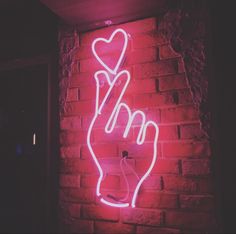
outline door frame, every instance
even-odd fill
[[[58,149],[59,120],[58,121],[59,116],[58,105],[59,107],[58,98],[57,65],[56,55],[48,54],[46,55],[37,56],[35,57],[23,58],[6,61],[7,62],[1,61],[0,64],[0,72],[10,71],[17,69],[26,69],[35,66],[39,65],[43,65],[47,66],[47,91],[48,95],[47,102],[47,128],[46,151],[46,195],[47,199],[46,204],[47,209],[46,212],[46,220],[49,230],[46,231],[52,232],[56,232],[58,227],[58,183],[58,167],[59,163],[58,158],[59,153]]]

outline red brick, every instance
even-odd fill
[[[166,59],[180,57],[181,55],[179,53],[175,52],[173,48],[168,44],[169,45],[163,45],[159,47],[159,55],[160,59]]]
[[[95,100],[96,94],[96,89],[95,82],[94,80],[94,85],[82,86],[80,89],[80,99],[81,101],[86,100]]]
[[[147,120],[151,120],[158,124],[159,124],[161,119],[160,116],[160,109],[157,109],[157,107],[152,107],[154,108],[148,108],[148,111],[145,107],[144,110],[146,117]]]
[[[81,187],[88,188],[95,188],[98,180],[98,177],[100,176],[96,175],[86,175],[88,176],[83,176],[81,179]]]
[[[183,125],[180,126],[180,135],[181,139],[199,139],[204,137],[204,134],[200,127],[200,125],[198,122],[197,124],[193,124]]]
[[[210,149],[209,142],[205,141],[201,142],[197,141],[193,142],[195,141],[188,142],[178,141],[179,142],[175,142],[163,143],[163,156],[166,157],[198,157],[209,156],[210,154]]]
[[[74,233],[83,234],[87,233],[85,234],[93,234],[94,232],[93,225],[93,221],[85,220],[80,220],[74,219],[72,223],[70,224],[69,233]]]
[[[140,108],[157,107],[161,107],[166,106],[166,107],[175,105],[174,99],[173,98],[173,94],[169,92],[164,92],[166,93],[150,94],[143,94],[134,96],[134,104],[136,108]]]
[[[94,142],[98,143],[102,142],[100,143],[112,142],[112,143],[117,141],[121,142],[124,141],[126,142],[131,140],[133,136],[133,132],[131,130],[129,133],[127,137],[128,138],[124,138],[123,136],[123,132],[124,134],[125,128],[123,127],[117,127],[116,129],[115,127],[111,133],[106,133],[104,129],[97,129],[93,131],[94,141]]]
[[[191,121],[198,120],[199,118],[199,114],[196,108],[195,109],[193,105],[188,105],[184,106],[180,106],[175,108],[170,108],[161,110],[161,122],[164,123],[175,123],[187,121]]]
[[[103,205],[100,206],[96,205],[83,205],[82,208],[82,217],[88,219],[104,220],[117,221],[118,221],[119,217],[119,210],[115,208]]]
[[[116,175],[106,175],[103,181],[102,182],[102,188],[105,189],[119,189],[120,185],[120,177]],[[93,187],[95,188],[97,184],[98,178],[98,174],[97,176],[93,175],[88,175],[90,176],[83,176],[81,179],[81,187],[83,187],[88,188]]]
[[[108,120],[110,116],[110,114],[104,113],[103,112],[102,118],[99,119],[94,126],[94,129],[100,128],[105,126],[106,125]],[[87,130],[89,127],[94,116],[90,115],[84,115],[82,118],[82,128],[85,130]]]
[[[189,104],[193,104],[193,97],[191,93],[190,89],[184,89],[182,90],[178,90],[178,103],[184,105]]]
[[[181,209],[184,209],[192,211],[192,210],[203,211],[212,211],[214,207],[214,201],[213,196],[207,195],[180,195],[180,205]]]
[[[144,157],[144,156],[140,159],[135,159],[135,172],[139,175],[143,175],[149,168],[151,164],[151,159],[153,159],[149,156],[147,159],[143,159]]]
[[[162,192],[157,192],[144,191],[140,192],[137,198],[137,207],[150,208],[154,209],[169,208],[178,208],[178,196],[177,194]]]
[[[155,173],[162,174],[179,174],[179,161],[177,160],[173,160],[158,158],[151,172],[151,174],[157,174]],[[147,169],[150,165],[150,161],[147,161],[147,159],[142,159],[140,160],[136,160],[136,171],[139,173],[143,173],[147,171]],[[147,179],[149,179],[148,177]]]
[[[125,223],[138,224],[147,225],[158,226],[162,224],[163,216],[162,211],[149,209],[133,208],[127,208],[122,210],[121,209],[121,213],[122,221]]]
[[[126,59],[125,64],[130,65],[142,63],[153,62],[157,60],[158,54],[157,48],[153,47],[149,48],[147,48],[143,49],[135,50],[129,54],[128,55]]]
[[[76,175],[65,175],[61,174],[60,177],[60,186],[63,187],[76,187],[74,188],[78,187],[76,188],[80,187],[80,176]]]
[[[162,45],[167,43],[168,42],[166,38],[165,38],[159,33],[155,31],[151,32],[149,32],[144,34],[140,34],[138,35],[132,36],[132,45],[134,49],[146,48],[156,46]]]
[[[86,143],[87,132],[82,130],[77,130],[79,131],[64,131],[60,133],[60,144],[64,146],[80,144]]]
[[[79,92],[78,88],[71,88],[67,89],[67,94],[66,101],[69,102],[74,101],[78,101],[79,99]]]
[[[135,227],[132,225],[120,223],[108,222],[99,221],[95,221],[95,232],[99,234],[112,234],[110,233],[119,234],[127,234],[134,233],[135,231]]]
[[[68,222],[70,219],[71,218],[69,214],[68,208],[68,204],[65,202],[59,201],[58,212],[58,216],[61,227],[60,226],[61,231],[62,229],[66,229],[64,228],[66,224],[69,224],[69,222]]]
[[[68,208],[69,214],[72,218],[80,218],[80,206],[81,208],[80,204],[66,203],[68,204]]]
[[[87,73],[79,73],[75,74],[70,78],[69,87],[73,88],[74,87],[79,87],[87,85],[90,85],[94,83],[94,77],[93,79],[94,75],[93,72],[89,72]]]
[[[170,174],[179,174],[180,169],[179,168],[179,160],[172,160],[160,158],[158,158],[157,162],[154,167],[152,173]]]
[[[213,182],[208,178],[188,178],[180,176],[166,175],[163,176],[164,185],[164,189],[168,191],[179,192],[183,193],[182,192],[194,194],[200,194],[211,193],[212,191],[212,186],[211,182]]]
[[[162,189],[162,187],[161,176],[159,175],[149,175],[145,181],[144,179],[143,185],[142,183],[141,189],[143,189],[156,190],[154,191],[158,190],[158,191]]]
[[[59,215],[60,219],[63,219],[68,222],[70,220],[73,218],[80,218],[80,204],[73,203],[63,202],[60,201],[59,204]]]
[[[199,159],[195,160],[191,159],[192,160],[183,160],[182,165],[182,167],[183,175],[192,176],[198,176],[205,175],[209,175],[211,171],[210,168],[210,164],[209,160],[205,159]]]
[[[62,160],[61,161],[60,166],[60,170],[62,173],[77,174],[83,173],[87,174],[92,173],[96,173],[97,171],[97,169],[91,157],[91,159],[82,160],[77,158],[67,158]]]
[[[213,215],[214,214],[202,213],[183,212],[171,211],[167,211],[166,214],[166,225],[169,226],[174,226],[183,228],[187,228],[201,230],[205,230],[209,228],[215,227],[216,221]]]
[[[80,46],[76,52],[74,59],[76,60],[87,59],[87,58],[91,58],[93,55],[92,51],[91,46],[87,45],[88,46]]]
[[[93,113],[95,109],[95,101],[82,101],[78,102],[74,102],[68,103],[65,105],[65,113],[64,113],[66,116],[81,115],[89,113]]]
[[[152,107],[154,108],[148,108],[148,110],[145,110],[145,113],[147,120],[151,120],[158,124],[161,122],[161,114],[160,109],[157,109],[157,107]]]
[[[178,75],[174,75],[163,77],[161,77],[158,79],[159,83],[159,90],[162,91],[172,90],[179,89],[187,88],[188,87],[187,85],[186,78],[185,74],[176,74]]]
[[[98,171],[96,166],[95,165],[94,161],[90,158],[91,159],[86,160],[88,159],[84,160],[80,160],[76,166],[77,166],[77,169],[78,173],[83,174],[97,173]]]
[[[117,145],[113,143],[109,144],[110,143],[106,143],[104,144],[97,144],[92,146],[94,151],[98,157],[118,157],[118,147]],[[92,157],[90,152],[89,151],[87,146],[83,146],[81,150],[81,157],[84,158]]]
[[[176,60],[168,60],[164,61],[160,61],[153,63],[149,63],[134,65],[133,76],[135,79],[139,79],[148,78],[155,76],[162,76],[166,75],[175,74],[177,71],[177,64]]]
[[[126,93],[127,95],[136,94],[155,93],[156,92],[155,81],[155,79],[148,79],[144,80],[134,80],[131,82],[130,83],[126,91]]]
[[[78,117],[62,117],[60,121],[60,126],[61,130],[77,130],[81,128],[81,118],[77,116]]]
[[[178,138],[178,129],[176,125],[160,125],[159,128],[159,132],[158,141],[162,141],[163,139],[163,141],[172,140],[177,140]]]
[[[152,227],[141,226],[137,226],[137,234],[179,234],[181,233],[179,229],[168,228]]]
[[[59,192],[59,197],[61,201],[69,202],[82,203],[90,203],[95,201],[95,193],[94,189],[80,188],[61,188]]]
[[[93,58],[85,59],[80,61],[80,71],[81,73],[92,72],[96,72],[98,70],[103,69],[103,66],[99,63],[95,57],[91,57]],[[115,67],[117,59],[114,58],[117,58],[119,56],[117,52],[117,55],[115,54],[104,55],[100,57],[109,67]]]
[[[185,178],[180,176],[164,176],[163,181],[164,179],[164,189],[169,191],[182,192],[188,192],[193,193],[197,192],[197,181],[193,180],[189,178]]]
[[[69,146],[67,147],[60,147],[60,154],[61,158],[67,158],[80,157],[80,146]]]

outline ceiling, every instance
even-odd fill
[[[167,4],[167,0],[39,0],[44,4],[53,12],[63,20],[70,24],[76,24],[79,31],[86,31],[106,26],[112,24],[117,24],[125,22],[143,18],[157,15],[163,12]]]

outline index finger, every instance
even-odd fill
[[[105,113],[109,115],[112,119],[114,115],[122,98],[124,95],[130,80],[130,74],[127,70],[123,70],[117,74],[114,79],[111,83],[109,88],[99,107],[98,112],[98,114],[102,114]],[[111,98],[112,96],[112,100]]]

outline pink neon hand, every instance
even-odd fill
[[[130,205],[135,208],[136,200],[140,187],[151,171],[157,159],[157,150],[158,126],[152,121],[146,121],[146,116],[142,111],[138,110],[132,112],[126,103],[122,102],[126,90],[130,81],[130,75],[128,71],[124,70],[116,75],[112,82],[107,72],[103,71],[96,72],[94,77],[96,82],[96,104],[95,113],[90,125],[88,132],[87,139],[88,148],[99,171],[99,177],[97,183],[96,193],[102,202],[108,205],[119,207],[126,207]],[[99,127],[103,133],[102,141],[114,144],[114,141],[119,144],[125,141],[130,142],[129,137],[133,132],[135,141],[135,152],[146,152],[143,148],[147,148],[147,145],[151,146],[151,150],[144,156],[148,166],[142,175],[137,175],[133,167],[129,162],[130,161],[127,157],[113,158],[115,161],[120,162],[120,171],[124,178],[129,191],[129,195],[122,199],[115,199],[115,197],[102,191],[102,185],[106,177],[107,169],[107,165],[104,164],[103,158],[108,156],[97,152],[91,139],[99,125]],[[116,128],[120,118],[126,114],[125,126]],[[131,153],[134,162],[136,158],[136,154],[128,151],[129,155]],[[133,176],[129,176],[129,181],[125,174],[127,170],[129,174],[133,174]],[[106,90],[103,98],[101,98],[102,89]],[[133,129],[134,124],[138,129],[137,133]],[[96,139],[96,144],[100,144],[99,139]]]

